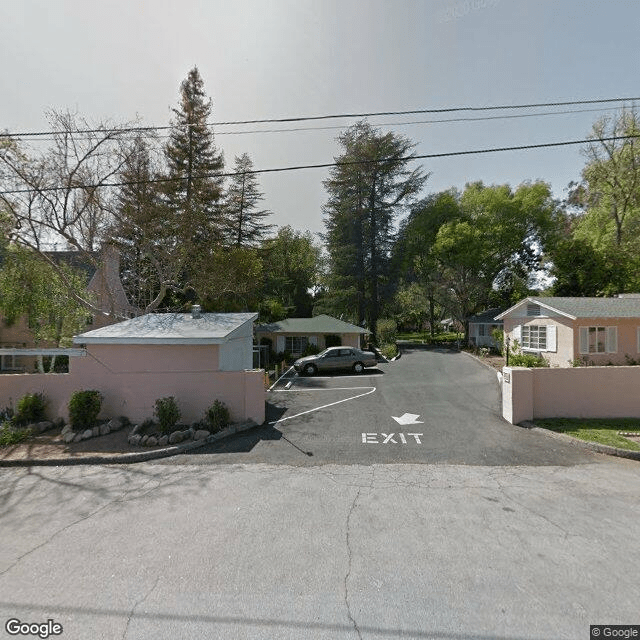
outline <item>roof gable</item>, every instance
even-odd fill
[[[640,297],[623,297],[614,298],[592,297],[528,297],[501,314],[496,318],[501,319],[508,316],[528,303],[538,304],[542,309],[547,309],[573,320],[580,318],[640,318]]]

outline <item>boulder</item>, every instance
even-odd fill
[[[166,446],[168,444],[169,436],[165,435],[164,435],[158,439],[158,445],[162,446]]]
[[[100,435],[100,427],[98,426],[96,426],[91,429],[93,437],[96,437]]]
[[[170,445],[176,444],[182,441],[183,439],[183,433],[180,431],[173,431],[169,436],[168,441]]]
[[[145,446],[147,441],[148,441],[149,437],[148,435],[143,435],[140,441],[140,445],[143,446]]]
[[[199,440],[203,440],[209,437],[210,433],[208,430],[200,429],[195,432],[194,436],[194,440],[198,441]]]
[[[133,445],[139,445],[141,438],[142,437],[138,434],[134,434],[129,436],[129,443]]]
[[[52,428],[53,427],[53,423],[49,421],[43,421],[37,424],[37,431],[41,433]]]
[[[118,418],[114,418],[109,421],[108,425],[110,429],[110,431],[116,431],[120,430],[123,426],[122,421]]]
[[[63,436],[63,441],[68,444],[72,442],[76,438],[76,434],[72,431],[67,431]]]
[[[83,432],[79,432],[75,434],[74,438],[74,442],[79,442],[84,439],[84,437],[83,439],[84,434]]]
[[[100,435],[107,435],[111,432],[110,423],[106,423],[108,424],[104,424],[100,425],[99,430]]]
[[[82,434],[82,439],[85,440],[90,438],[93,437],[94,434],[92,429],[86,429]]]
[[[73,431],[72,427],[68,424],[62,428],[61,434],[63,437],[67,434],[69,433],[73,433]]]
[[[158,442],[158,440],[156,436],[149,436],[149,437],[146,442],[146,446],[157,446]]]

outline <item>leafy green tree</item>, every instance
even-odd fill
[[[265,198],[259,189],[258,182],[251,159],[247,153],[235,158],[234,170],[225,197],[225,226],[226,243],[237,246],[255,246],[260,243],[274,226],[265,222],[266,218],[273,213],[268,210],[259,208],[259,204]]]
[[[495,302],[495,289],[503,286],[504,299],[516,291],[520,294],[518,282],[527,282],[542,264],[543,250],[548,240],[555,238],[559,221],[558,207],[551,195],[549,186],[543,182],[521,184],[514,192],[508,185],[486,187],[480,182],[467,185],[459,198],[460,218],[443,224],[438,231],[433,248],[434,256],[441,265],[444,283],[449,296],[455,317],[468,328],[467,317]]]
[[[36,345],[52,345],[56,347],[70,346],[74,335],[80,332],[86,325],[87,311],[84,306],[68,295],[70,285],[76,290],[79,296],[86,295],[86,277],[65,264],[61,264],[58,271],[53,269],[33,251],[16,245],[10,245],[4,252],[0,270],[0,309],[6,323],[13,324],[22,316],[26,316],[28,325],[32,332]],[[38,363],[39,369],[43,372],[43,360],[39,356]],[[50,370],[54,371],[55,357],[51,361]],[[59,276],[59,270],[66,275],[64,280]]]
[[[278,301],[287,310],[287,314],[293,317],[311,317],[313,308],[313,292],[317,286],[322,259],[321,250],[310,232],[299,232],[287,225],[278,229],[277,234],[264,242],[260,251],[264,268],[263,298]]]
[[[324,236],[328,255],[326,304],[341,315],[345,314],[359,325],[366,321],[372,333],[372,340],[377,341],[377,323],[385,296],[390,293],[390,254],[394,233],[394,222],[406,206],[410,204],[422,187],[426,179],[420,168],[409,170],[408,165],[414,146],[407,138],[391,133],[381,133],[363,120],[348,129],[337,139],[343,151],[336,159],[338,164],[330,170],[330,178],[323,183],[329,196],[324,208],[326,232]]]

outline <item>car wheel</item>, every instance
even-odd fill
[[[355,362],[353,366],[353,371],[357,374],[361,374],[364,370],[364,365],[360,362]]]
[[[313,376],[316,372],[317,370],[314,364],[306,364],[304,368],[304,372],[306,375]]]

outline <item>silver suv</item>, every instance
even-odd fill
[[[318,354],[301,358],[295,361],[293,365],[296,371],[308,375],[315,375],[318,371],[333,370],[350,370],[356,373],[362,373],[366,367],[373,367],[377,365],[376,357],[374,353],[350,347],[330,347]]]

